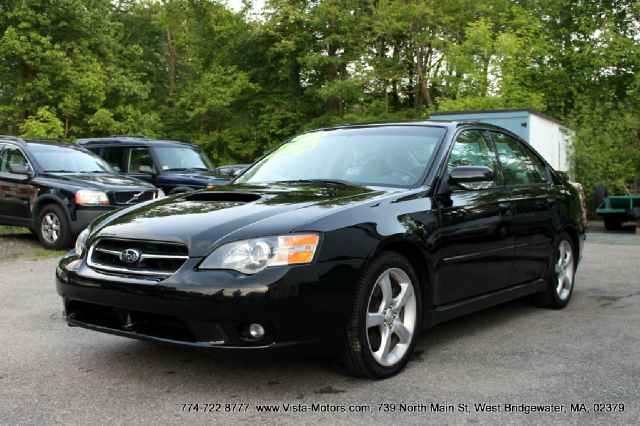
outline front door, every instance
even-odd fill
[[[10,164],[23,165],[28,165],[28,161],[20,149],[14,145],[6,144],[0,153],[0,215],[15,223],[24,222],[30,218],[30,201],[35,193],[35,188],[29,184],[29,177],[25,175],[11,173],[10,168]]]
[[[454,143],[448,162],[448,169],[464,165],[485,166],[494,170],[495,183],[492,189],[478,190],[456,189],[438,196],[440,227],[438,242],[439,259],[436,274],[436,285],[434,299],[436,305],[446,304],[503,288],[509,285],[509,276],[513,260],[515,239],[511,229],[512,209],[510,192],[504,186],[501,173],[491,141],[483,130],[465,130],[458,135]]]

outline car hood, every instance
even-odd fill
[[[114,212],[96,226],[91,238],[108,237],[175,242],[187,245],[191,257],[206,256],[217,245],[227,241],[292,232],[301,225],[346,207],[375,199],[389,192],[360,186],[340,185],[288,184],[284,185],[228,185],[212,191],[201,191],[173,196]]]
[[[72,185],[94,189],[98,189],[107,191],[133,187],[139,188],[141,187],[154,188],[152,185],[137,179],[113,174],[95,173],[49,173],[45,175],[50,179],[55,179],[60,180]]]
[[[183,178],[186,180],[196,180],[205,182],[216,181],[222,181],[228,184],[229,180],[229,177],[222,174],[218,174],[213,172],[197,171],[189,172],[191,171],[172,171],[170,172],[164,172],[169,176],[176,178]]]

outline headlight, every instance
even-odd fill
[[[90,232],[89,228],[85,228],[78,236],[75,245],[75,252],[78,257],[81,257],[84,252],[85,248],[85,244]]]
[[[166,196],[163,190],[162,189],[158,189],[156,194],[156,198],[158,199],[163,198]]]
[[[294,234],[289,235],[259,238],[239,241],[226,244],[213,251],[200,265],[200,269],[230,269],[246,274],[254,274],[270,266],[310,263],[313,259],[319,242],[319,234]]]
[[[76,192],[75,200],[77,204],[109,204],[108,198],[105,192],[100,191],[86,190],[80,190]]]

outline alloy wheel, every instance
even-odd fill
[[[556,288],[556,292],[560,300],[567,300],[571,293],[574,279],[574,264],[573,253],[571,245],[568,241],[564,240],[560,242],[558,249],[558,256],[555,268],[557,281]]]
[[[384,271],[379,277],[373,287],[369,299],[366,321],[366,332],[369,349],[374,359],[380,364],[387,367],[392,366],[402,359],[410,347],[416,327],[417,319],[417,304],[414,285],[409,276],[400,268],[391,268]]]
[[[41,232],[43,237],[46,242],[51,244],[55,243],[58,239],[60,235],[60,231],[61,227],[59,218],[53,213],[47,213],[43,218],[41,224]]]

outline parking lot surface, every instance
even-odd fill
[[[414,358],[400,375],[384,381],[369,381],[347,377],[336,371],[328,359],[283,360],[243,360],[214,358],[195,350],[131,340],[67,326],[61,319],[61,304],[53,284],[56,257],[31,256],[25,251],[38,249],[32,236],[0,236],[0,251],[11,246],[13,251],[0,260],[1,313],[0,318],[0,424],[29,424],[58,423],[77,424],[186,423],[203,424],[241,422],[276,423],[415,423],[426,424],[493,423],[637,424],[640,413],[640,236],[631,231],[611,234],[594,225],[586,245],[571,304],[560,312],[533,307],[525,300],[515,301],[442,324],[420,335]],[[539,405],[560,410],[556,413],[529,412]],[[497,412],[480,411],[480,404],[495,404]]]

